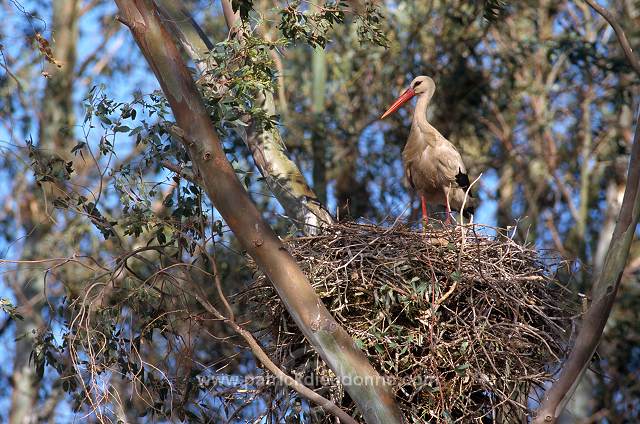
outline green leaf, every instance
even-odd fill
[[[465,370],[469,368],[470,366],[471,365],[467,362],[458,366],[455,368],[455,372],[459,374],[459,375],[463,375],[465,374]]]

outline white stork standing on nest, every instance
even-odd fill
[[[413,116],[410,134],[402,154],[404,168],[407,179],[412,188],[420,193],[423,219],[425,227],[428,221],[426,203],[445,205],[447,213],[446,223],[450,223],[450,210],[460,211],[469,219],[474,212],[477,201],[470,196],[465,203],[465,208],[461,211],[470,180],[466,172],[466,168],[458,151],[444,136],[427,121],[426,110],[435,90],[435,83],[429,76],[419,76],[414,79],[410,85],[379,119],[383,119],[394,112],[410,99],[417,95],[417,101]]]

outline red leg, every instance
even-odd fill
[[[426,203],[425,199],[423,195],[421,195],[421,204],[422,210],[423,228],[427,229],[426,228],[426,227],[428,223],[428,216],[427,212]]]

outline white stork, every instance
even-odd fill
[[[426,111],[435,90],[435,83],[429,76],[419,76],[414,79],[410,85],[379,119],[383,119],[394,112],[410,99],[417,95],[417,101],[413,116],[410,134],[402,154],[404,168],[407,179],[412,188],[420,193],[423,219],[426,226],[428,219],[426,203],[445,205],[447,213],[446,223],[450,223],[450,210],[460,211],[470,182],[461,156],[452,143],[447,140],[442,134],[427,121]],[[476,199],[469,197],[465,204],[465,208],[461,213],[466,217],[470,217],[474,212],[476,204]]]

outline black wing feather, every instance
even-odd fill
[[[463,173],[459,167],[459,171],[455,178],[457,183],[459,187],[466,191],[470,188],[470,180],[467,174]],[[471,205],[466,206],[462,212],[464,217],[470,219],[473,214],[475,214],[475,208],[473,204],[469,204]],[[472,192],[469,190],[469,197],[474,197]]]
[[[412,179],[411,172],[411,170],[409,166],[408,167],[407,165],[405,174],[409,183],[411,188],[415,190],[415,185]]]
[[[458,173],[455,177],[456,182],[460,188],[461,188],[466,191],[469,189],[470,185],[470,180],[468,176],[468,174],[463,173],[459,167],[459,171]],[[473,195],[470,191],[468,196],[473,197]]]

